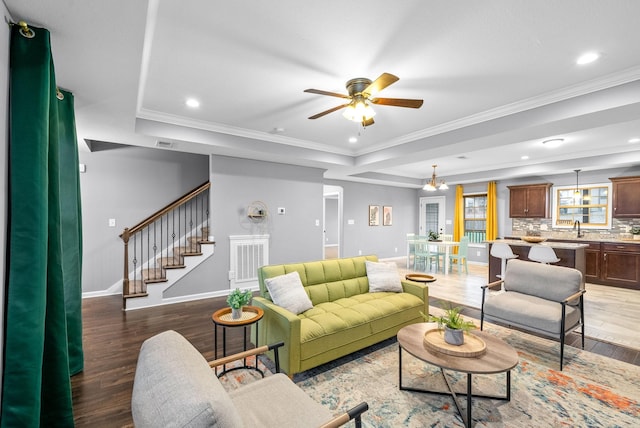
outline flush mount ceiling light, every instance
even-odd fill
[[[636,143],[640,142],[640,138],[632,138],[627,141],[630,143]]]
[[[593,62],[597,60],[600,56],[597,52],[587,52],[579,57],[576,61],[576,64],[581,65],[585,65]]]
[[[560,145],[564,142],[564,139],[560,138],[555,138],[553,139],[549,139],[542,142],[542,143],[545,147],[552,148],[558,147]]]
[[[423,186],[423,190],[430,191],[443,190],[447,190],[448,188],[447,184],[442,179],[440,184],[439,185],[437,184],[436,169],[437,165],[433,164],[435,165],[432,165],[433,169],[433,173],[431,179]]]

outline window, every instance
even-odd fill
[[[464,235],[468,237],[470,242],[484,242],[486,235],[487,198],[487,194],[479,194],[475,195],[464,195]]]
[[[553,227],[562,228],[573,227],[575,222],[579,221],[582,227],[601,229],[611,229],[611,212],[609,195],[611,186],[608,184],[592,184],[594,185],[582,186],[576,191],[575,187],[568,186],[554,187],[554,198]]]

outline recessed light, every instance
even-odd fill
[[[597,60],[600,56],[597,52],[587,52],[579,57],[576,62],[579,65],[585,65],[593,62]]]
[[[549,139],[542,142],[542,144],[546,147],[551,148],[555,148],[559,146],[560,144],[564,142],[564,139],[560,138],[556,138],[552,139]]]
[[[196,99],[192,98],[188,98],[185,103],[188,107],[193,108],[197,108],[200,106],[200,102]]]
[[[521,155],[521,160],[528,160],[529,158],[529,156],[527,155],[523,155],[522,157]]]
[[[635,137],[637,138],[632,138],[627,141],[630,143],[636,143],[640,142],[640,138],[639,138]]]
[[[359,140],[355,137],[351,137],[348,139],[349,143],[355,143]]]

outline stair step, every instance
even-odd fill
[[[145,283],[141,280],[130,280],[128,286],[128,290],[126,290],[122,297],[126,298],[143,297],[148,295]]]
[[[144,282],[148,284],[149,283],[164,282],[168,281],[165,275],[164,269],[160,268],[150,269],[144,269],[142,272],[142,277]]]
[[[162,257],[158,259],[157,259],[163,269],[173,269],[184,268],[185,266],[181,257],[177,255],[176,256],[170,257]]]
[[[196,248],[192,247],[179,247],[174,250],[178,256],[197,256],[202,255],[202,253],[199,248],[200,247]]]

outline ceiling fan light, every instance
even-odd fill
[[[351,121],[357,122],[359,123],[367,121],[373,118],[376,114],[372,107],[369,104],[362,100],[358,100],[353,102],[344,109],[343,113],[343,117]]]

